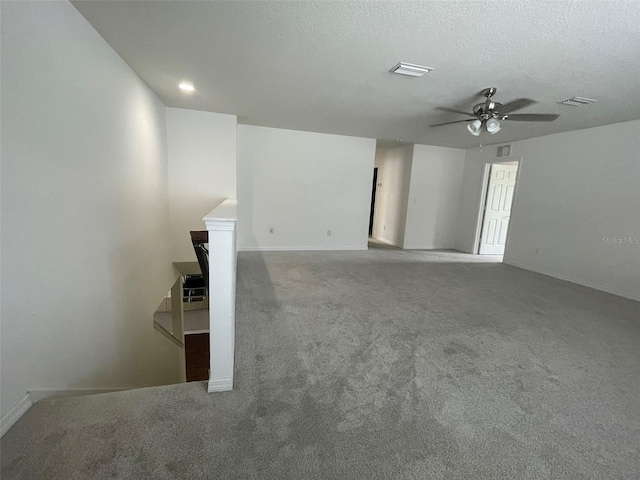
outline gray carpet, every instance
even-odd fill
[[[234,392],[207,395],[204,382],[39,402],[2,439],[2,479],[348,479],[640,479],[640,303],[474,257],[453,253],[376,250],[365,252],[242,253],[239,259],[236,388]]]

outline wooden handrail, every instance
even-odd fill
[[[203,244],[208,243],[208,231],[204,230],[206,231],[190,231],[191,239],[193,244]]]

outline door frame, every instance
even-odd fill
[[[522,171],[523,161],[523,157],[511,156],[513,157],[502,157],[498,160],[485,162],[483,169],[482,182],[482,186],[479,199],[474,238],[473,249],[472,254],[479,255],[480,239],[483,225],[487,194],[490,178],[490,173],[491,165],[496,164],[507,164],[517,162],[518,166],[514,191],[511,207],[511,217],[514,217],[518,190],[518,185]],[[507,230],[507,237],[505,245],[505,253],[507,250],[509,239],[509,234]]]
[[[373,232],[375,220],[375,207],[377,192],[377,182],[379,170],[379,166],[374,166],[373,173],[372,192],[371,196],[370,209],[370,220],[369,224],[368,237],[373,237]]]

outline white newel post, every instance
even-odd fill
[[[209,245],[209,290],[210,312],[210,367],[208,387],[208,392],[227,391],[233,389],[234,360],[235,330],[236,263],[237,257],[236,239],[237,199],[227,199],[203,218],[208,231]]]

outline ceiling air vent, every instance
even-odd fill
[[[432,68],[408,63],[400,62],[390,70],[390,72],[409,76],[420,77],[434,69]]]
[[[582,106],[589,105],[589,104],[597,102],[597,100],[577,96],[560,102],[561,104],[573,106]]]
[[[499,146],[497,150],[497,156],[500,157],[510,156],[511,145],[505,145],[503,146]]]

